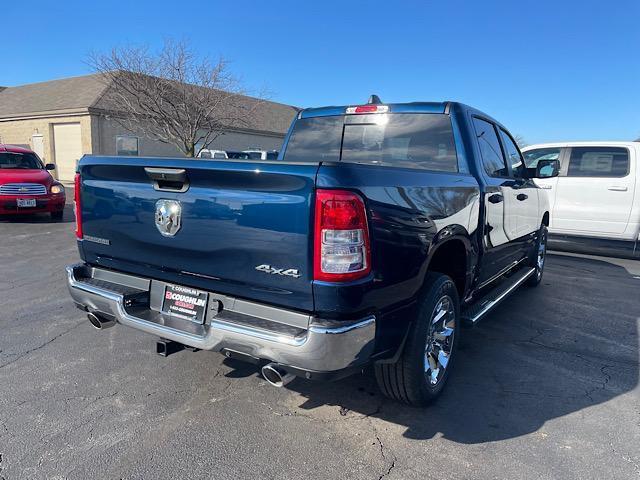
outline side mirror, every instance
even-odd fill
[[[550,178],[558,176],[560,168],[559,160],[539,160],[536,167],[535,178]]]
[[[49,163],[45,165],[45,169],[51,171],[49,170],[54,170],[56,168],[55,164]]]

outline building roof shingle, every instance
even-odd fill
[[[27,117],[36,115],[43,116],[83,110],[94,109],[109,111],[108,95],[104,95],[107,88],[101,74],[94,74],[75,77],[0,89],[0,119]],[[295,107],[279,103],[266,101],[261,101],[253,112],[251,122],[251,130],[281,134],[285,134],[292,120],[299,110]],[[251,97],[246,97],[248,102],[259,101]]]
[[[85,109],[90,107],[99,97],[106,87],[98,74],[74,77],[7,88],[0,92],[0,118],[27,116],[27,115],[78,109]]]

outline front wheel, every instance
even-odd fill
[[[50,214],[52,220],[57,221],[59,221],[63,219],[63,217],[64,211],[62,210],[58,211],[52,212]]]
[[[542,224],[539,231],[533,258],[531,264],[536,271],[528,278],[526,284],[531,287],[534,287],[540,284],[544,272],[544,268],[546,260],[548,230],[545,224]]]
[[[424,406],[436,399],[441,393],[450,374],[460,339],[459,302],[456,286],[450,277],[437,273],[429,273],[427,279],[427,288],[420,302],[417,315],[401,356],[395,363],[379,363],[375,365],[376,380],[382,392],[388,397],[413,406]]]

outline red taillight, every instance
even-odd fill
[[[81,177],[79,173],[76,173],[74,181],[74,208],[76,224],[76,236],[79,240],[83,238],[82,220],[81,211]]]
[[[315,205],[314,256],[314,279],[325,281],[344,281],[357,279],[368,275],[371,269],[369,234],[365,206],[361,197],[353,192],[338,190],[317,190]]]

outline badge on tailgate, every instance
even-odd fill
[[[158,230],[163,236],[172,237],[181,229],[181,205],[179,201],[162,199],[156,202],[155,223]]]

